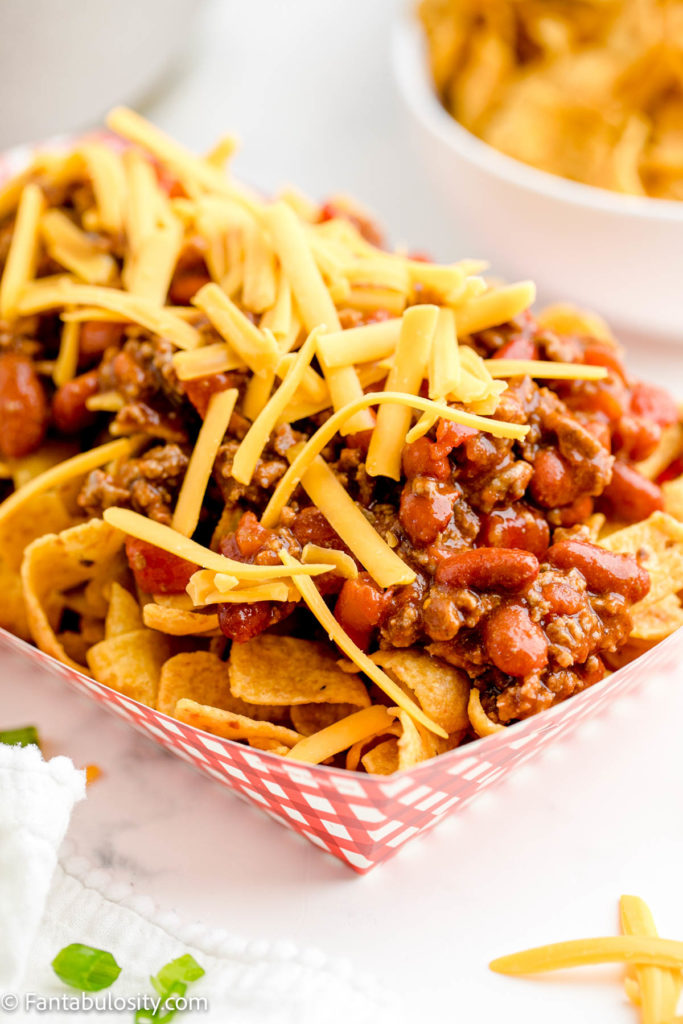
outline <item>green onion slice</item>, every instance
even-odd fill
[[[177,999],[185,995],[188,983],[195,981],[204,976],[205,971],[190,954],[185,954],[163,966],[156,975],[150,978],[152,984],[162,1001],[155,1013],[143,1007],[135,1013],[135,1024],[146,1024],[151,1021],[157,1024],[165,1024],[173,1018],[178,1011],[175,1003]]]
[[[111,953],[81,943],[73,943],[63,948],[52,961],[52,967],[56,974],[65,984],[82,991],[99,991],[112,985],[122,971]]]
[[[40,741],[36,726],[30,725],[24,727],[10,730],[0,731],[0,743],[13,746],[17,745],[24,747],[31,745],[37,745],[40,749]]]

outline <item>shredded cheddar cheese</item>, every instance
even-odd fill
[[[74,456],[49,468],[26,483],[7,498],[0,506],[0,524],[16,513],[21,506],[31,498],[66,483],[79,476],[83,476],[92,470],[115,460],[130,455],[135,447],[135,440],[127,438],[120,438]]]
[[[301,740],[290,749],[286,756],[292,759],[318,765],[338,753],[351,747],[358,742],[380,734],[385,730],[389,730],[394,725],[395,717],[390,710],[381,705],[375,705],[360,710]]]
[[[244,485],[250,482],[258,460],[269,437],[280,417],[291,400],[300,384],[305,370],[309,365],[315,351],[318,331],[314,330],[301,349],[291,370],[272,397],[257,416],[235,455],[232,470],[233,478]]]
[[[248,564],[236,561],[219,554],[188,538],[171,528],[130,510],[117,507],[112,507],[104,510],[103,517],[108,523],[125,533],[158,547],[184,560],[214,571],[234,576],[239,580],[269,580],[273,578],[287,577],[300,573],[310,576],[316,576],[329,571],[329,565],[310,564],[305,566],[298,563],[294,568]]]
[[[348,493],[342,486],[327,463],[319,455],[303,475],[301,481],[302,485],[315,505],[377,583],[384,588],[394,585],[411,583],[416,579],[415,574],[380,536]]]
[[[341,331],[341,326],[336,309],[322,278],[307,242],[305,233],[292,208],[282,201],[266,208],[263,216],[265,225],[270,234],[273,247],[288,278],[304,324],[309,332],[322,325],[332,331]],[[338,409],[362,396],[360,381],[353,367],[331,368],[326,365],[323,354],[319,353],[321,367],[328,384],[334,408]],[[372,416],[365,410],[359,410],[359,414],[351,418],[345,425],[345,432],[350,433],[371,428],[373,424]]]
[[[459,336],[468,335],[506,322],[513,319],[533,304],[536,292],[535,286],[531,280],[519,283],[492,289],[477,297],[472,298],[466,305],[456,310],[456,324]]]
[[[48,252],[53,259],[88,284],[106,284],[112,279],[116,271],[116,264],[112,256],[98,249],[94,241],[60,210],[50,209],[44,213],[41,222],[42,235]]]
[[[428,412],[437,412],[442,418],[488,432],[495,436],[523,439],[528,431],[529,427],[490,419],[446,406],[442,408],[430,400],[395,392],[370,392],[331,416],[306,443],[292,462],[275,489],[262,516],[262,525],[271,527],[277,524],[282,510],[307,469],[338,431],[341,425],[360,409],[391,403]]]
[[[233,388],[213,394],[211,399],[182,483],[172,521],[172,528],[189,537],[197,527],[206,489],[217,453],[225,434],[238,397],[238,391]]]
[[[205,313],[216,329],[255,374],[266,372],[274,368],[279,357],[278,347],[273,338],[254,325],[218,285],[212,283],[204,286],[193,298],[193,303]]]
[[[279,551],[281,562],[290,569],[293,584],[310,610],[325,630],[329,637],[356,666],[383,690],[386,695],[399,707],[430,731],[443,738],[447,736],[443,729],[432,721],[418,705],[357,646],[337,622],[313,582],[302,575],[294,575],[296,568],[301,565],[285,551]],[[360,736],[351,741],[356,741]]]
[[[425,373],[439,314],[438,307],[425,305],[412,307],[403,315],[401,332],[393,364],[386,382],[387,391],[416,395],[419,391]],[[386,404],[379,409],[366,460],[366,470],[370,476],[384,475],[399,481],[401,472],[401,455],[411,420],[411,408],[395,404]]]
[[[45,203],[41,189],[36,184],[27,184],[21,194],[13,233],[0,285],[0,316],[6,320],[12,320],[17,315],[19,299],[24,288],[34,275],[39,243],[39,226]]]
[[[60,387],[76,375],[79,356],[79,346],[80,326],[78,322],[71,321],[64,323],[61,333],[59,353],[55,362],[52,375],[56,387]]]

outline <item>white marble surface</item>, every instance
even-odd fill
[[[613,971],[600,969],[532,982],[499,978],[486,971],[490,957],[540,942],[585,934],[612,934],[617,926],[616,900],[626,890],[650,899],[664,934],[683,938],[683,892],[679,884],[683,842],[680,794],[683,766],[679,724],[683,719],[682,678],[647,686],[529,766],[363,879],[156,747],[57,678],[4,654],[0,682],[0,722],[4,728],[36,723],[48,754],[68,753],[78,765],[96,761],[104,773],[75,812],[70,837],[71,847],[167,908],[247,937],[284,937],[346,956],[375,973],[404,997],[408,1018],[521,1022],[634,1021]],[[149,115],[193,146],[203,147],[223,129],[238,130],[246,142],[239,172],[265,188],[290,179],[317,196],[336,188],[356,193],[377,209],[394,234],[441,256],[460,255],[455,232],[443,222],[405,137],[391,81],[386,45],[394,0],[291,0],[286,4],[253,0],[209,4],[202,13],[190,54],[171,85],[146,105]],[[653,378],[682,387],[679,352],[641,342],[633,348],[633,367]]]

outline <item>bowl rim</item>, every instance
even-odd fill
[[[466,129],[449,114],[438,100],[429,75],[424,36],[413,12],[404,10],[395,20],[392,32],[392,62],[394,74],[403,98],[415,117],[445,144],[482,170],[500,180],[531,193],[571,206],[643,221],[674,223],[683,222],[683,201],[623,194],[564,178],[528,165],[501,152]]]

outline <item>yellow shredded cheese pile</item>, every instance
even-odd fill
[[[401,708],[438,735],[442,732],[350,639],[333,618],[310,578],[333,570],[351,580],[362,566],[382,588],[411,584],[416,575],[372,525],[321,456],[335,436],[369,431],[368,475],[400,480],[402,449],[445,419],[500,437],[522,440],[529,428],[494,418],[507,378],[528,374],[543,379],[599,379],[607,372],[599,367],[537,361],[483,360],[467,342],[470,334],[502,324],[525,312],[536,297],[531,281],[497,287],[480,276],[485,265],[471,260],[441,266],[385,250],[367,240],[361,229],[362,216],[348,201],[338,200],[339,215],[324,219],[317,204],[291,191],[271,202],[234,181],[228,165],[236,142],[225,138],[205,157],[194,155],[131,111],[118,107],[107,120],[126,145],[89,140],[67,153],[38,154],[30,168],[0,189],[0,214],[15,217],[12,239],[0,285],[0,316],[6,321],[54,310],[63,321],[59,353],[50,371],[57,387],[71,381],[78,371],[82,323],[101,321],[135,326],[170,345],[173,371],[185,383],[237,372],[247,377],[243,388],[219,386],[209,400],[169,528],[126,509],[108,508],[104,519],[117,528],[198,566],[187,590],[193,606],[260,601],[304,601],[340,649]],[[299,563],[282,554],[283,565],[252,565],[228,559],[194,540],[213,466],[234,414],[248,423],[232,461],[231,476],[239,486],[250,486],[275,429],[322,413],[328,418],[305,442],[288,450],[289,467],[273,490],[261,522],[273,528],[300,484],[354,555],[307,546]],[[2,506],[11,512],[29,495],[133,452],[137,442],[119,439],[47,471]],[[168,298],[185,257],[193,248],[200,252],[210,279],[176,306]],[[80,215],[50,206],[51,185],[62,186],[89,184],[91,199]],[[350,744],[360,741],[374,723],[367,709],[339,728]],[[87,408],[117,413],[124,401],[115,390],[90,396]],[[43,256],[60,270],[37,278]],[[306,746],[294,747],[291,756],[311,756]],[[340,738],[333,733],[326,758]]]

